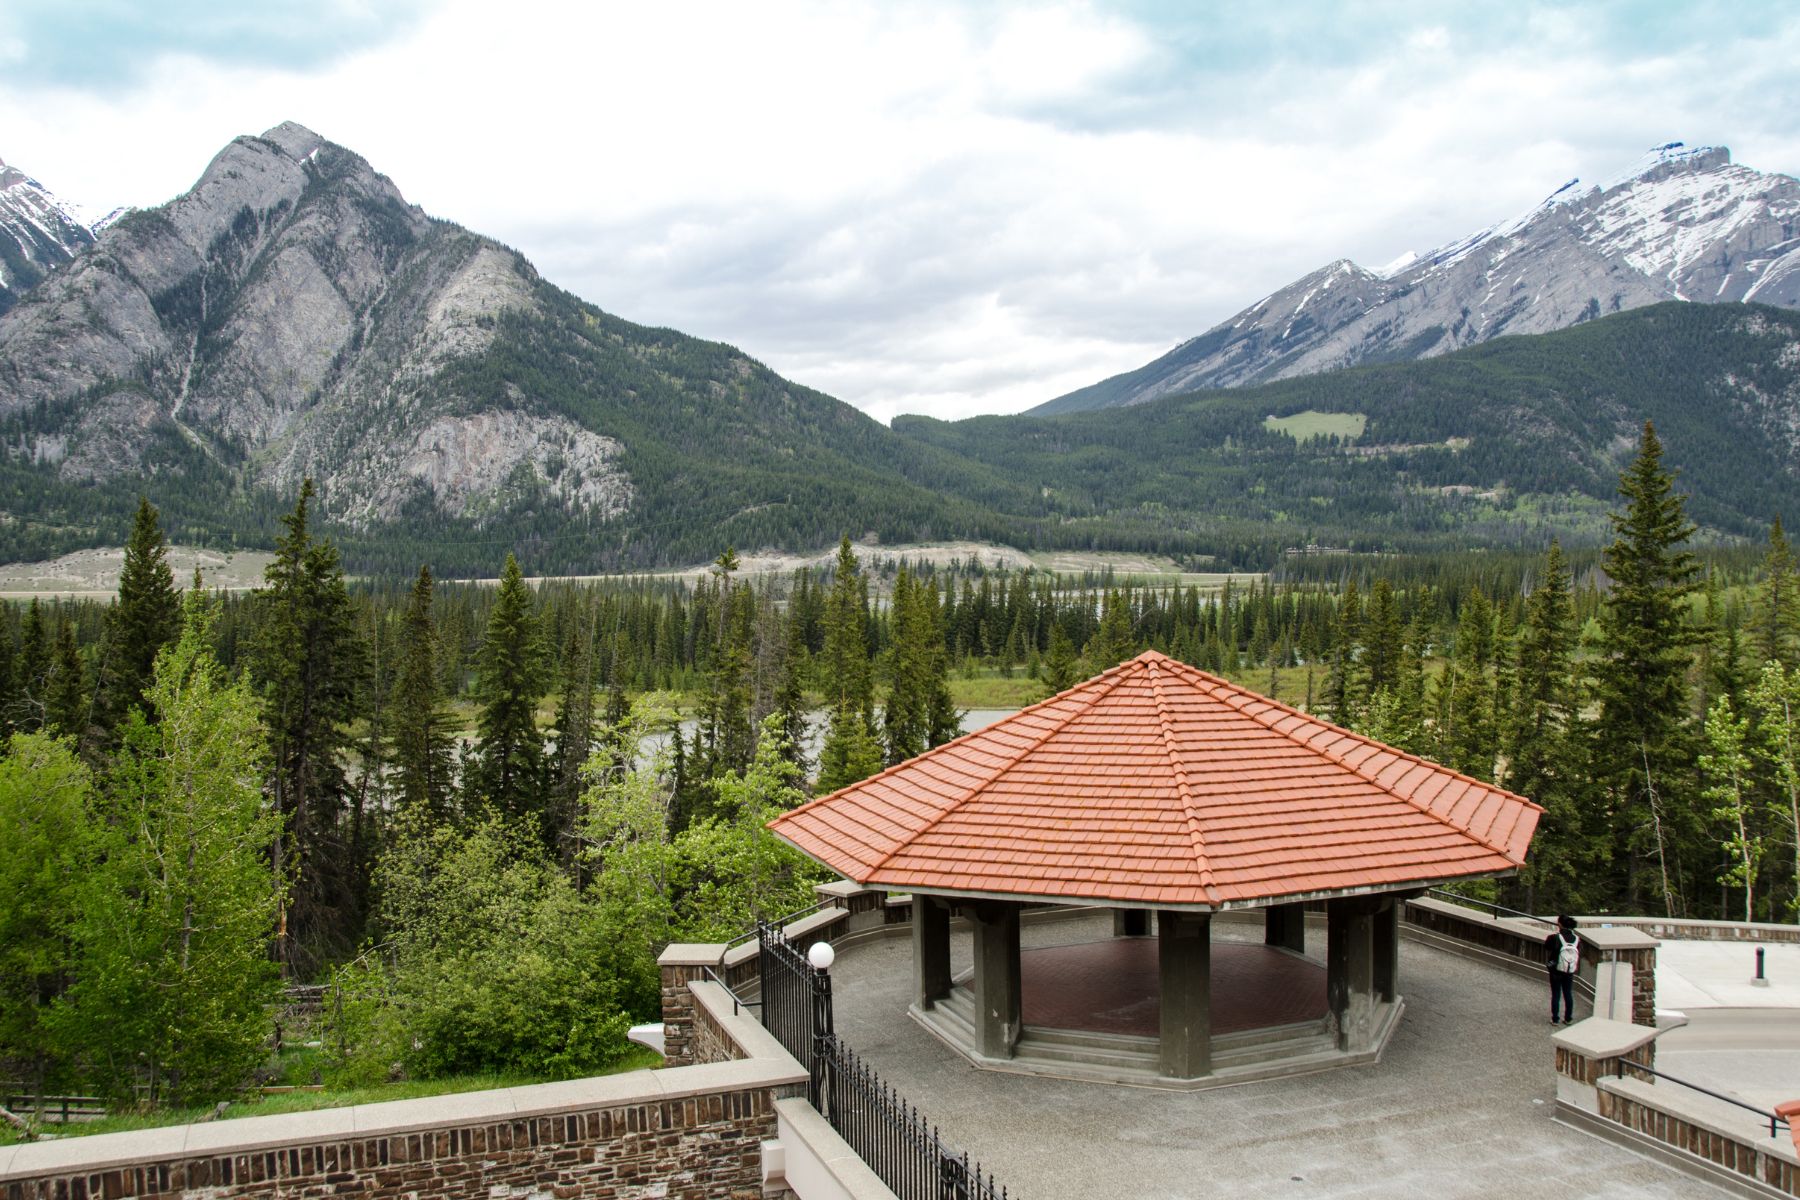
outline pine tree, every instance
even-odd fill
[[[1366,685],[1371,694],[1381,689],[1391,687],[1395,684],[1403,642],[1403,628],[1391,584],[1385,577],[1376,581],[1372,591],[1365,622],[1365,657]]]
[[[143,695],[152,678],[157,654],[180,634],[181,603],[167,555],[167,542],[159,526],[157,509],[141,497],[124,556],[116,602],[108,613],[106,645],[98,688],[94,722],[109,738],[130,709],[141,705]]]
[[[1649,889],[1671,916],[1684,906],[1681,888],[1683,842],[1694,839],[1697,823],[1692,796],[1693,739],[1689,727],[1687,673],[1697,635],[1687,620],[1687,598],[1695,591],[1698,568],[1692,554],[1679,548],[1693,534],[1671,474],[1662,467],[1662,448],[1652,425],[1646,421],[1637,456],[1620,478],[1626,511],[1611,516],[1616,536],[1601,560],[1612,587],[1600,612],[1600,637],[1593,669],[1598,706],[1593,772],[1608,788],[1617,843],[1614,860],[1626,865],[1625,879],[1615,881],[1624,903],[1640,908],[1646,888],[1639,866],[1647,861],[1654,872]]]
[[[1136,652],[1136,640],[1133,633],[1130,598],[1118,590],[1108,589],[1103,598],[1099,626],[1085,648],[1086,665],[1091,674],[1098,674],[1131,658]]]
[[[0,740],[8,737],[16,730],[15,721],[19,715],[20,699],[18,684],[18,670],[13,638],[4,621],[0,621]]]
[[[1449,693],[1450,723],[1445,740],[1450,765],[1478,779],[1493,779],[1497,739],[1490,670],[1494,656],[1493,610],[1481,588],[1474,588],[1465,600],[1458,622],[1453,682]]]
[[[45,720],[44,705],[50,670],[50,649],[41,605],[34,595],[21,622],[17,681],[17,712],[13,722],[15,727],[26,732],[34,732],[43,729]]]
[[[87,728],[89,694],[85,670],[77,646],[72,623],[66,618],[58,623],[50,672],[46,687],[44,708],[46,729],[54,735],[81,741]]]
[[[882,718],[887,763],[895,764],[916,756],[927,747],[927,674],[929,663],[928,635],[917,603],[910,573],[903,566],[896,576],[891,598],[892,637],[886,664],[889,688]]]
[[[882,766],[882,748],[874,729],[872,680],[864,621],[864,582],[860,579],[857,561],[846,535],[841,541],[834,581],[826,603],[824,645],[819,664],[830,710],[826,735],[821,747],[818,786],[822,791],[833,791],[872,774]]]
[[[572,867],[578,845],[574,834],[583,788],[582,772],[593,749],[595,718],[595,684],[592,636],[588,623],[579,618],[570,622],[561,657],[560,695],[552,733],[555,751],[550,792],[550,839],[564,865]],[[616,651],[611,663],[615,678],[620,666]]]
[[[1800,643],[1800,583],[1791,547],[1785,536],[1780,518],[1776,515],[1770,528],[1769,548],[1764,560],[1765,581],[1758,596],[1754,644],[1761,663],[1774,661],[1791,668],[1795,664],[1797,647]]]
[[[945,623],[935,584],[928,580],[915,586],[915,602],[918,607],[924,650],[921,687],[925,695],[926,740],[929,747],[941,745],[960,736],[963,713],[957,709],[949,687],[949,663],[945,640]]]
[[[452,824],[457,820],[454,757],[453,716],[442,702],[438,676],[438,640],[432,614],[434,583],[428,567],[422,565],[413,586],[401,630],[397,676],[391,700],[392,757],[395,787],[402,811],[423,814],[423,822],[431,826]]]
[[[1364,696],[1360,659],[1363,628],[1362,608],[1356,579],[1347,582],[1339,604],[1336,636],[1333,642],[1330,665],[1323,698],[1327,720],[1346,727],[1353,727],[1359,714]]]
[[[291,907],[281,914],[276,940],[277,957],[285,969],[306,974],[321,961],[353,946],[360,933],[361,915],[353,905],[363,890],[344,821],[348,788],[344,772],[351,723],[358,713],[365,663],[337,550],[328,542],[313,540],[309,524],[314,488],[306,479],[293,512],[282,519],[285,530],[254,600],[261,612],[261,629],[252,653],[252,676],[262,696],[270,746],[271,792],[282,830],[271,849],[276,876],[292,882]]]
[[[1542,804],[1546,811],[1525,875],[1532,906],[1595,908],[1604,901],[1594,888],[1610,850],[1602,814],[1594,813],[1580,759],[1579,696],[1573,674],[1576,638],[1568,572],[1559,543],[1551,542],[1541,578],[1528,599],[1525,623],[1517,641],[1515,660],[1515,697],[1504,748],[1508,764],[1506,787]]]
[[[509,552],[478,657],[478,759],[473,781],[474,795],[513,822],[533,822],[541,838],[549,834],[544,808],[543,739],[536,726],[536,708],[545,691],[544,655],[532,596],[514,556]]]

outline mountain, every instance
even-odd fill
[[[1186,532],[1235,563],[1268,565],[1285,548],[1315,543],[1368,550],[1541,546],[1554,533],[1570,544],[1608,540],[1620,471],[1634,453],[1643,421],[1655,421],[1693,517],[1708,536],[1761,538],[1772,516],[1800,513],[1800,312],[1758,305],[1663,302],[1547,334],[1504,338],[1424,361],[1364,366],[1255,386],[1170,396],[1119,409],[1042,416],[980,417],[952,423],[905,416],[895,429],[955,456],[984,464],[1020,488],[1039,490],[1060,514],[1160,512],[1171,540]]]
[[[160,208],[129,213],[0,319],[0,555],[29,558],[116,539],[140,490],[148,492],[189,540],[265,539],[306,476],[318,483],[321,514],[357,561],[487,571],[514,545],[540,569],[589,570],[709,559],[725,544],[817,547],[847,531],[892,541],[1005,531],[990,510],[1031,511],[1034,502],[890,431],[846,404],[786,381],[734,348],[618,319],[546,283],[516,251],[419,210],[357,154],[291,122],[225,147],[189,191]]]
[[[1504,335],[1550,332],[1612,313],[1670,300],[1705,302],[1750,301],[1784,307],[1800,307],[1800,180],[1732,164],[1729,149],[1668,143],[1651,151],[1629,170],[1593,186],[1574,179],[1524,214],[1421,256],[1408,255],[1378,273],[1341,259],[1289,285],[1145,366],[1046,402],[1031,412],[1044,415],[1134,404],[1180,392],[1263,383],[1363,364],[1428,358]]]
[[[82,249],[94,241],[94,235],[82,215],[28,175],[0,160],[0,315],[6,312],[50,271],[70,261]]]

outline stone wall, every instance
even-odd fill
[[[361,1196],[487,1200],[498,1194],[525,1200],[646,1200],[736,1200],[762,1197],[762,1143],[777,1136],[776,1101],[797,1084],[791,1061],[782,1070],[754,1061],[709,1068],[710,1076],[683,1081],[676,1072],[659,1071],[400,1102],[53,1141],[0,1149],[0,1195],[9,1200],[167,1200],[193,1198]]]
[[[1608,1079],[1597,1089],[1598,1116],[1653,1142],[1680,1151],[1731,1175],[1755,1181],[1783,1195],[1800,1197],[1800,1156],[1796,1156],[1785,1130],[1771,1137],[1766,1125],[1758,1126],[1752,1114],[1711,1114],[1695,1110],[1699,1108],[1672,1083],[1651,1084],[1629,1079]]]

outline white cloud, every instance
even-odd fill
[[[1727,141],[1752,166],[1793,171],[1800,161],[1790,63],[1800,56],[1800,13],[1740,38],[1617,49],[1601,43],[1590,21],[1536,9],[1505,39],[1440,14],[1321,61],[1304,20],[1240,62],[1225,47],[1257,42],[1222,26],[1163,27],[1084,4],[977,6],[776,0],[628,6],[514,0],[501,20],[486,0],[450,0],[404,31],[321,65],[281,69],[178,54],[155,59],[134,86],[108,92],[32,87],[0,77],[0,155],[89,206],[156,203],[187,187],[228,138],[294,118],[362,153],[425,209],[517,245],[552,280],[624,317],[733,342],[788,375],[885,416],[908,410],[947,416],[1021,408],[1142,362],[1321,263],[1346,255],[1371,264],[1442,242],[1531,205],[1572,175],[1604,176],[1660,140]]]

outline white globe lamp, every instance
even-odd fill
[[[832,946],[827,942],[822,941],[814,944],[808,949],[807,956],[808,960],[813,967],[821,971],[829,970],[835,960],[835,952]]]

